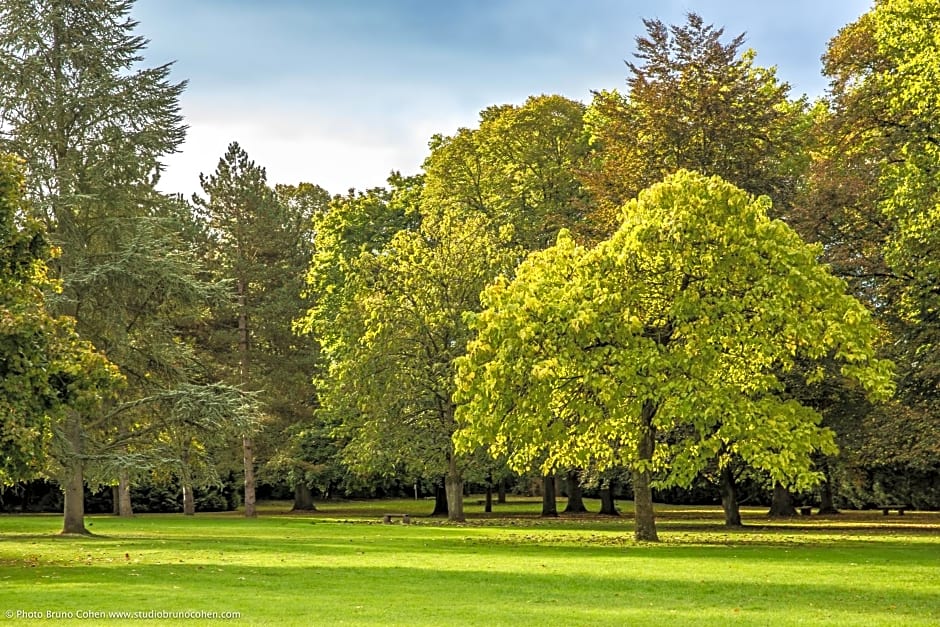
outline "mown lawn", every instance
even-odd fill
[[[257,520],[245,520],[237,514],[143,515],[128,520],[107,516],[88,517],[94,538],[58,537],[59,516],[0,515],[0,616],[13,611],[12,624],[116,624],[130,621],[94,614],[98,612],[238,612],[236,621],[160,618],[132,621],[136,624],[285,624],[308,625],[369,624],[396,625],[798,625],[927,625],[940,623],[940,513],[917,513],[886,517],[878,513],[848,513],[828,519],[812,517],[771,524],[760,510],[745,510],[746,530],[729,532],[722,525],[718,509],[659,507],[661,544],[635,544],[629,518],[606,520],[591,516],[539,520],[537,503],[520,500],[498,507],[496,517],[484,517],[471,499],[468,524],[454,525],[422,517],[431,509],[427,502],[403,501],[326,503],[310,514],[287,514],[288,504],[268,504]],[[414,525],[380,524],[382,512],[414,513]]]

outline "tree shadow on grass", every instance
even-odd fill
[[[731,620],[754,624],[818,623],[837,624],[926,624],[940,620],[940,596],[882,582],[877,585],[858,576],[837,585],[810,581],[750,581],[705,567],[681,573],[640,572],[625,563],[623,568],[594,574],[557,572],[549,561],[536,567],[539,572],[509,573],[486,568],[484,564],[459,570],[396,566],[334,566],[325,563],[314,567],[201,564],[134,565],[116,576],[113,569],[102,566],[79,568],[49,567],[41,587],[46,606],[112,610],[147,608],[168,611],[182,608],[237,612],[248,622],[280,621],[285,623],[486,624],[539,625],[570,624],[720,624]],[[10,594],[20,594],[27,581],[15,581],[6,585]]]

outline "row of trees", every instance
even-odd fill
[[[798,98],[747,50],[693,13],[680,27],[647,20],[624,91],[599,91],[588,106],[557,95],[484,109],[477,127],[433,137],[421,175],[391,175],[387,187],[332,197],[316,185],[270,186],[263,170],[234,142],[191,202],[155,193],[162,157],[177,148],[185,132],[168,67],[136,69],[145,42],[133,35],[132,1],[25,0],[0,4],[0,150],[22,158],[25,188],[12,161],[7,165],[10,250],[33,240],[29,289],[48,295],[31,305],[50,321],[33,349],[46,360],[86,360],[67,393],[48,400],[54,369],[15,359],[18,344],[4,345],[5,382],[32,376],[28,393],[3,392],[11,417],[4,420],[4,482],[42,475],[57,478],[66,489],[66,531],[81,532],[81,481],[127,486],[141,475],[178,477],[190,513],[193,489],[234,466],[236,438],[245,481],[246,514],[253,515],[256,475],[293,484],[299,506],[310,506],[311,490],[394,477],[442,483],[439,507],[460,521],[465,480],[491,485],[513,470],[604,486],[626,474],[636,494],[638,538],[655,540],[651,487],[684,486],[703,476],[719,486],[728,524],[738,524],[736,487],[742,476],[765,477],[781,494],[821,482],[823,505],[831,505],[833,485],[847,498],[866,480],[888,484],[901,471],[936,472],[937,314],[936,80],[937,47],[927,27],[940,10],[927,0],[884,0],[833,38],[824,62],[832,83],[827,99],[813,104]],[[76,336],[63,354],[63,328]],[[62,253],[45,254],[44,236]]]

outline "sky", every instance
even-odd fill
[[[236,140],[255,162],[266,168],[269,183],[316,183],[334,194],[383,185],[390,172],[419,173],[432,134],[452,135],[459,127],[476,127],[479,111],[495,104],[520,104],[531,95],[558,94],[588,103],[592,90],[624,88],[637,37],[645,33],[643,19],[659,19],[668,24],[684,24],[686,13],[697,12],[706,22],[725,29],[725,41],[745,32],[745,46],[757,52],[756,65],[777,67],[777,76],[791,86],[791,96],[821,97],[827,88],[819,60],[832,36],[871,7],[869,0],[434,0],[137,0],[130,15],[140,23],[136,32],[149,40],[144,63],[149,66],[173,62],[172,80],[189,82],[180,103],[189,130],[179,153],[166,157],[161,190],[188,195],[199,191],[199,173],[212,173],[229,143]]]

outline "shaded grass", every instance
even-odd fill
[[[431,508],[424,502],[400,501],[327,503],[311,514],[287,515],[285,504],[264,504],[259,520],[246,520],[235,514],[147,515],[129,519],[89,517],[93,538],[57,538],[60,520],[52,516],[0,516],[0,610],[67,611],[91,610],[240,612],[243,624],[479,624],[510,625],[737,624],[760,625],[823,624],[912,625],[940,623],[940,515],[923,513],[902,517],[851,513],[829,520],[816,517],[771,523],[757,510],[745,510],[746,530],[728,531],[720,523],[720,511],[707,508],[659,508],[661,545],[635,544],[630,520],[582,516],[540,521],[537,501],[519,500],[498,508],[501,518],[473,519],[463,526],[420,517],[410,526],[380,524],[382,512],[426,514]],[[16,623],[45,623],[20,619]]]

